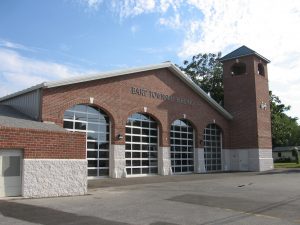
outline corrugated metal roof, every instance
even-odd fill
[[[0,103],[0,127],[3,126],[3,127],[20,128],[30,129],[48,131],[52,131],[67,132],[65,129],[55,124],[50,124],[36,121],[32,119],[26,115],[7,105],[1,105]]]
[[[205,92],[197,85],[185,74],[178,68],[173,64],[169,62],[159,64],[151,65],[143,67],[139,67],[122,70],[107,72],[102,73],[90,76],[82,76],[69,79],[65,79],[60,81],[46,82],[16,93],[0,98],[0,102],[10,98],[12,98],[30,91],[41,88],[50,88],[62,86],[79,83],[108,78],[126,75],[141,72],[165,68],[172,72],[191,88],[215,109],[223,115],[227,119],[233,119],[233,116],[221,106]]]
[[[267,63],[269,63],[271,61],[259,54],[255,51],[251,49],[244,45],[239,48],[233,51],[221,58],[220,59],[221,62],[225,61],[242,57],[251,55],[255,55],[266,62]]]

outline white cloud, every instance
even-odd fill
[[[168,18],[160,18],[159,20],[159,24],[162,25],[169,27],[173,29],[177,29],[181,27],[181,21],[180,16],[178,13],[176,14],[172,17]]]
[[[154,0],[112,0],[111,4],[113,11],[114,11],[119,14],[120,18],[123,19],[130,17],[137,16],[141,14],[146,13],[154,12],[156,9],[156,1]]]
[[[170,8],[171,8],[175,11],[177,11],[179,8],[182,2],[182,0],[160,0],[159,4],[159,8],[162,13],[166,13],[169,9]]]
[[[220,51],[227,53],[237,47],[244,44],[260,53],[272,61],[269,65],[269,73],[270,89],[281,98],[283,103],[293,106],[289,114],[300,117],[300,106],[299,93],[300,81],[299,77],[300,71],[300,34],[297,30],[300,23],[300,2],[292,0],[281,1],[241,0],[229,0],[225,1],[211,0],[189,0],[189,4],[200,10],[204,17],[202,21],[190,21],[188,26],[181,50],[178,55],[183,59],[201,52],[215,52]]]
[[[132,17],[147,13],[166,13],[171,9],[175,12],[179,9],[183,1],[184,0],[112,0],[111,3],[111,7],[114,12],[118,14],[121,19],[125,19],[129,17]]]
[[[100,5],[102,4],[103,0],[80,0],[81,3],[85,5],[88,9],[97,10],[98,10]]]
[[[81,69],[71,68],[66,65],[53,62],[38,60],[30,58],[23,56],[18,52],[10,49],[0,48],[0,83],[1,87],[0,92],[0,96],[6,95],[21,89],[27,88],[30,86],[35,85],[41,83],[45,81],[61,79],[67,78],[78,75],[82,73],[91,72],[89,71],[85,71]]]
[[[222,1],[212,0],[208,1],[198,0],[189,0],[189,4],[199,9],[204,16],[197,31],[192,31],[191,27],[186,30],[187,34],[183,43],[182,49],[179,55],[185,57],[198,53],[200,51],[215,51],[224,50],[230,45],[239,45],[244,44],[255,47],[255,50],[276,56],[291,51],[295,46],[296,40],[299,40],[300,32],[295,32],[295,29],[298,25],[300,21],[300,14],[299,16],[300,5],[299,1],[288,0],[283,2],[279,1],[241,0],[234,0]],[[276,48],[273,47],[275,43]]]
[[[23,50],[30,51],[34,51],[33,49],[25,46],[21,44],[11,42],[7,40],[3,39],[0,38],[0,47],[2,47],[10,49]]]

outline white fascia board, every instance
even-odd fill
[[[157,64],[148,66],[135,68],[119,70],[108,72],[100,73],[95,75],[87,76],[74,77],[74,78],[64,80],[51,82],[46,82],[45,85],[46,88],[50,88],[67,85],[78,83],[85,82],[102,79],[115,77],[130,74],[158,69],[164,68],[168,68],[172,64],[168,62],[165,63]]]
[[[4,96],[0,98],[0,102],[7,100],[11,98],[25,94],[36,90],[41,88],[45,87],[45,83],[41,83],[41,84],[36,85],[20,91]]]

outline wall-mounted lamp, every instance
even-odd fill
[[[122,134],[118,134],[117,137],[118,140],[122,140],[124,138]]]

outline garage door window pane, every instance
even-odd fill
[[[136,113],[130,116],[127,121],[126,126],[126,134],[125,138],[126,144],[125,156],[127,160],[126,161],[126,170],[128,175],[135,175],[142,174],[157,173],[157,123],[150,116]],[[133,158],[135,160],[129,160]],[[153,167],[155,169],[149,169]],[[149,161],[151,157],[151,162]]]
[[[77,105],[67,110],[64,114],[64,126],[67,130],[72,131],[82,132],[86,133],[87,141],[87,149],[88,171],[88,176],[97,177],[104,176],[108,176],[109,162],[110,135],[109,128],[109,118],[104,111],[94,107],[87,105]]]
[[[171,127],[170,135],[171,149],[171,161],[172,169],[173,173],[190,173],[194,172],[194,162],[193,160],[194,156],[193,152],[194,150],[193,141],[194,143],[193,134],[193,129],[191,125],[188,121],[184,120],[178,120],[174,121]]]
[[[221,142],[222,144],[222,133],[220,128],[215,124],[210,124],[205,128],[204,133],[204,154],[206,170],[209,171],[221,171],[222,169],[221,155],[222,147]]]

